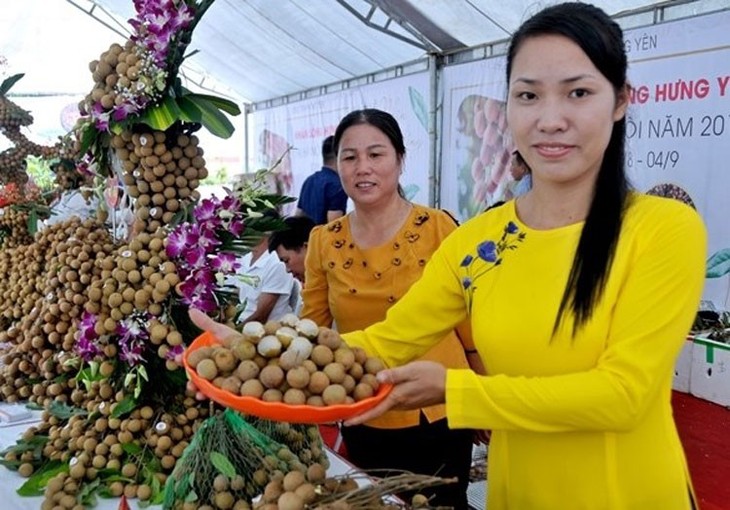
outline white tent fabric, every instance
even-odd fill
[[[216,0],[196,30],[190,49],[200,51],[187,60],[185,74],[192,82],[243,102],[258,102],[346,80],[419,59],[433,52],[451,52],[468,47],[506,39],[525,17],[549,2],[526,0],[503,2],[482,0]],[[0,54],[7,58],[13,72],[26,72],[28,76],[12,91],[31,94],[55,93],[78,94],[87,92],[91,82],[87,65],[113,42],[122,40],[129,27],[125,21],[134,15],[133,0],[25,0],[21,2],[5,2],[0,13]],[[595,0],[594,3],[613,15],[654,5],[664,6],[685,4],[690,15],[696,2],[636,0]],[[88,11],[114,29],[116,33],[89,16]],[[728,0],[714,0],[718,8],[728,5]]]

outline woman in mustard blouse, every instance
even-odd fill
[[[382,404],[348,423],[355,425],[396,407],[406,409],[445,402],[449,427],[493,429],[488,460],[488,510],[688,510],[694,507],[689,473],[670,407],[673,366],[696,312],[704,281],[706,234],[699,215],[682,202],[630,192],[624,171],[625,115],[630,98],[622,30],[602,11],[586,3],[564,3],[544,9],[525,22],[514,35],[507,54],[508,122],[518,149],[532,170],[532,190],[467,222],[442,243],[419,280],[388,313],[386,320],[363,331],[343,335],[347,343],[381,356],[391,368],[380,373],[379,379],[397,384]],[[465,369],[447,369],[436,363],[415,360],[454,325],[469,317],[475,344],[490,374],[483,377]]]
[[[405,156],[403,138],[397,122],[390,114],[375,109],[353,111],[343,118],[336,130],[334,137],[338,158],[338,169],[345,191],[354,204],[354,210],[345,216],[313,230],[310,235],[306,259],[302,317],[310,318],[321,326],[335,326],[340,333],[362,329],[384,319],[388,309],[397,302],[421,275],[424,267],[442,241],[456,228],[455,220],[443,211],[410,203],[400,193],[399,180]],[[436,488],[432,504],[467,509],[466,491],[471,460],[472,436],[469,430],[449,430],[446,422],[445,407],[441,404],[408,411],[391,411],[365,424],[342,431],[349,458],[356,466],[366,469],[403,469],[419,473],[459,478],[459,483]],[[468,368],[461,341],[452,330],[441,335],[441,340],[423,354],[421,359],[432,360],[447,368]]]

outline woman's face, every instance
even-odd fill
[[[540,182],[563,186],[583,186],[591,192],[615,123],[623,117],[627,106],[626,94],[622,92],[617,100],[613,85],[601,73],[577,44],[562,36],[545,35],[526,39],[515,54],[510,78],[507,110],[508,120],[517,148],[532,170],[534,186],[540,186]]]
[[[397,154],[391,141],[380,129],[368,124],[361,124],[352,126],[345,130],[341,138],[338,153],[338,169],[344,190],[356,206],[370,204],[374,204],[392,199],[398,192],[399,179],[401,168],[401,159]]]

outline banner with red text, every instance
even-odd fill
[[[628,146],[627,163],[630,178],[635,187],[642,191],[679,199],[695,207],[703,217],[709,233],[707,279],[704,296],[722,310],[730,308],[730,123],[730,13],[726,12],[627,31],[625,40],[630,62],[630,79],[634,89],[627,125]]]
[[[341,118],[352,110],[366,108],[377,108],[391,113],[398,121],[405,140],[406,158],[401,183],[409,199],[422,204],[429,204],[429,139],[428,132],[429,74],[424,72],[357,87],[256,112],[249,115],[249,167],[253,169],[269,167],[291,147],[279,168],[277,179],[278,192],[296,197],[305,178],[322,167],[321,144],[324,138],[333,134]],[[286,212],[291,213],[296,205],[291,205]]]
[[[634,89],[628,115],[627,167],[632,184],[640,191],[677,198],[693,205],[704,218],[709,234],[707,278],[704,297],[722,309],[730,309],[730,29],[730,10],[626,31],[625,43],[630,63],[629,76]],[[461,219],[471,217],[495,201],[509,198],[514,194],[515,182],[510,172],[510,153],[512,147],[504,116],[505,87],[504,56],[491,59],[446,67],[443,71],[443,131],[441,151],[441,206],[456,212]]]

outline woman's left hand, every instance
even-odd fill
[[[393,384],[394,388],[390,392],[381,402],[371,409],[344,422],[344,426],[357,425],[375,418],[392,409],[405,410],[421,408],[444,403],[445,397],[446,368],[441,364],[430,361],[416,361],[397,368],[383,370],[377,374],[377,378],[380,383]]]

